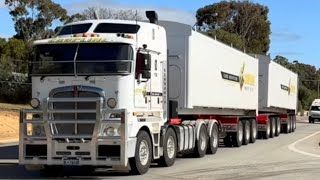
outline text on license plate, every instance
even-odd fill
[[[69,166],[79,165],[80,163],[78,159],[66,159],[68,160],[64,160],[64,165],[68,165],[66,166],[70,165]]]

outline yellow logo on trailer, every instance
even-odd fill
[[[291,78],[289,81],[289,86],[288,93],[289,95],[292,94],[296,93],[296,86],[295,86],[291,84]]]
[[[245,72],[245,68],[246,64],[244,62],[243,64],[240,71],[240,88],[242,91],[243,86],[246,85],[254,86],[256,82],[256,80],[254,79],[256,79],[254,74],[246,73]]]

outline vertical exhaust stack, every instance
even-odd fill
[[[94,18],[98,20],[100,19],[97,9],[96,11],[95,9],[94,14]]]
[[[146,11],[146,15],[149,20],[149,22],[154,24],[158,24],[158,16],[156,12],[154,11]]]

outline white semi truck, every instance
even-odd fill
[[[267,138],[279,135],[281,123],[283,131],[290,132],[295,129],[295,119],[297,92],[297,75],[292,73],[269,60],[253,57],[193,30],[191,26],[179,23],[166,21],[158,21],[157,14],[153,11],[146,11],[149,22],[142,22],[119,20],[86,20],[65,25],[55,38],[34,41],[34,57],[31,61],[30,75],[32,79],[32,99],[30,103],[34,109],[21,110],[20,126],[19,163],[29,168],[40,167],[50,171],[59,169],[65,166],[76,166],[93,167],[102,166],[117,169],[126,169],[136,174],[143,174],[147,172],[152,161],[164,166],[173,166],[177,154],[188,154],[201,157],[208,153],[215,154],[219,146],[219,139],[227,146],[240,146],[255,142],[258,135]]]

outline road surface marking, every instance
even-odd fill
[[[295,148],[295,145],[307,139],[320,133],[320,131],[317,132],[301,139],[296,141],[288,146],[289,149],[297,153],[298,153],[309,156],[313,157],[320,158],[320,155],[316,154],[309,153],[304,151],[298,150],[299,149]]]

